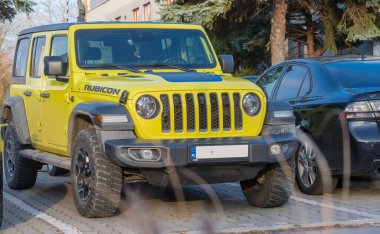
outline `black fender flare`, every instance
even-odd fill
[[[75,106],[70,115],[68,127],[68,152],[70,153],[72,149],[72,145],[74,141],[76,131],[78,131],[75,125],[75,121],[78,116],[84,117],[90,120],[90,124],[97,130],[98,134],[106,132],[112,133],[117,132],[133,132],[134,128],[134,124],[130,114],[126,107],[118,103],[110,102],[84,102],[79,104]],[[116,123],[118,122],[110,123],[100,123],[95,120],[96,115],[107,116],[115,116],[115,115],[127,117],[128,122]],[[99,139],[103,142],[106,139]]]
[[[7,97],[4,102],[3,105],[2,110],[1,123],[6,123],[9,118],[9,115],[11,114],[15,125],[16,131],[21,143],[24,144],[31,144],[31,139],[28,124],[24,101],[22,97],[18,96],[14,96],[10,97]],[[10,109],[11,113],[9,113],[8,108]],[[2,130],[2,134],[3,136],[3,132]]]

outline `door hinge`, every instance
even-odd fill
[[[42,130],[42,122],[38,121],[37,124],[37,129],[40,133]]]
[[[65,93],[65,101],[68,103],[70,103],[74,101],[74,96],[72,96],[68,93]]]

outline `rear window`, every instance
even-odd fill
[[[329,63],[324,65],[327,69],[338,81],[342,86],[348,88],[363,87],[367,87],[380,86],[380,61],[352,61],[348,62],[341,62]]]

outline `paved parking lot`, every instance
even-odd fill
[[[36,186],[31,189],[22,191],[11,191],[5,184],[4,206],[3,233],[206,233],[219,232],[233,233],[258,232],[303,233],[307,230],[311,233],[348,233],[352,231],[364,233],[380,233],[380,180],[353,180],[349,194],[342,193],[342,189],[337,189],[333,195],[317,196],[308,196],[295,191],[289,202],[281,208],[263,209],[252,207],[246,202],[238,184],[218,184],[212,186],[212,190],[216,193],[216,197],[208,195],[202,186],[185,186],[183,190],[186,201],[176,201],[173,191],[149,187],[137,189],[129,188],[127,197],[123,198],[120,212],[115,218],[87,219],[82,217],[76,212],[72,198],[72,190],[68,177],[51,177],[40,171]]]

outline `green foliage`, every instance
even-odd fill
[[[172,22],[198,23],[204,26],[209,35],[217,54],[231,54],[235,57],[236,71],[246,75],[250,75],[246,72],[255,72],[250,74],[259,74],[270,65],[270,54],[267,48],[270,32],[270,28],[266,25],[270,25],[270,4],[252,1],[253,0],[208,0],[204,1],[184,1],[180,4],[163,5],[163,9],[161,12],[161,17],[163,21]]]
[[[32,7],[35,3],[29,0],[1,0],[0,3],[0,21],[4,21],[8,20],[11,21],[18,12],[22,12],[29,13],[33,11]]]
[[[380,36],[380,30],[376,24],[376,14],[378,11],[378,7],[380,6],[379,1],[366,1],[366,5],[360,2],[356,3],[349,1],[347,3],[346,8],[340,21],[337,28],[341,30],[347,34],[346,40],[350,42],[360,41],[367,40],[371,40]]]
[[[251,71],[262,72],[270,63],[270,52],[268,48],[270,41],[270,30],[272,10],[272,0],[178,0],[172,5],[163,5],[162,20],[172,22],[186,22],[199,23],[205,27],[213,43],[217,53],[223,54],[227,53],[233,55],[239,72]],[[307,30],[312,26],[313,46],[316,51],[327,51],[335,53],[351,46],[355,42],[367,40],[374,40],[380,38],[380,0],[294,0],[288,1],[287,24],[287,37],[297,41],[307,42]]]

